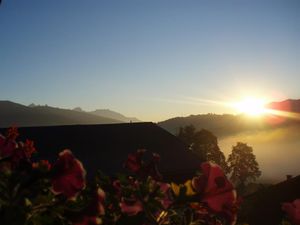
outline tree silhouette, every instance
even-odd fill
[[[177,135],[179,139],[183,141],[185,143],[189,145],[189,149],[193,150],[193,147],[195,143],[195,136],[196,130],[194,126],[192,125],[187,125],[189,126],[182,127],[181,126]]]
[[[233,146],[232,151],[232,152],[229,156],[227,162],[229,168],[230,178],[235,185],[241,189],[243,189],[247,183],[247,182],[251,181],[255,181],[261,174],[258,163],[257,163],[255,155],[253,153],[253,149],[245,143],[238,142],[236,146]]]
[[[182,127],[179,130],[178,137],[184,142],[189,145],[189,147],[201,160],[206,161],[211,161],[221,166],[224,170],[226,173],[228,170],[228,168],[225,157],[223,153],[220,149],[218,145],[217,137],[212,133],[210,131],[203,129],[197,132],[195,128],[192,124],[188,126]]]

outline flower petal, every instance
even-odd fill
[[[74,198],[81,190],[85,188],[85,179],[86,173],[81,162],[75,158],[70,150],[64,150],[59,154],[59,158],[53,166],[53,176],[51,181],[52,183],[52,189],[54,193],[58,194],[60,193],[64,195],[68,198]]]

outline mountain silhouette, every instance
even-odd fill
[[[9,101],[0,101],[0,127],[8,127],[14,125],[19,127],[36,126],[43,126],[64,125],[87,124],[102,124],[117,123],[121,123],[122,121],[117,120],[100,116],[94,115],[84,112],[80,112],[72,110],[58,108],[47,106],[37,106],[33,104],[27,106]]]
[[[130,122],[138,122],[139,120],[135,118],[127,117],[119,113],[106,109],[99,109],[91,112],[87,112],[78,107],[72,110],[32,104],[27,106],[9,101],[0,101],[0,127],[8,127],[14,125],[21,127],[34,126],[72,125],[79,124],[104,124]],[[211,114],[206,114],[192,115],[185,117],[176,117],[158,123],[158,125],[174,134],[178,132],[179,128],[188,125],[194,125],[198,129],[205,129],[209,130],[219,137],[250,131],[257,131],[281,126],[292,125],[300,125],[300,115],[298,119],[294,117],[288,118],[282,118],[279,116],[267,115],[257,118],[251,118],[242,114],[238,115],[226,114],[221,115],[209,113]],[[274,102],[267,104],[267,107],[271,109],[287,112],[292,112],[295,114],[300,113],[300,99],[298,100],[289,99],[281,102]],[[275,123],[271,121],[280,121]]]
[[[81,112],[86,112],[93,115],[99,116],[116,120],[124,122],[141,122],[141,121],[134,117],[127,117],[123,115],[120,113],[107,109],[98,109],[94,111],[88,112],[83,110],[79,107],[77,107],[73,109],[73,110]]]
[[[178,133],[180,127],[183,127],[189,125],[193,125],[198,130],[202,129],[206,129],[212,132],[219,137],[222,137],[243,132],[249,132],[258,131],[267,129],[271,129],[275,127],[284,126],[289,126],[300,125],[300,100],[294,100],[290,99],[285,101],[277,102],[273,102],[266,105],[267,108],[276,110],[284,112],[292,112],[295,114],[299,113],[299,118],[293,117],[285,117],[278,115],[267,114],[261,117],[253,118],[243,114],[236,115],[228,114],[219,115],[215,114],[206,114],[192,115],[185,117],[177,117],[166,120],[158,123],[158,125],[165,129],[174,134]]]

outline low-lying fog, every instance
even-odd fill
[[[300,126],[296,127],[291,127],[279,128],[271,130],[263,131],[259,131],[255,133],[246,133],[228,137],[219,140],[219,145],[221,149],[227,157],[230,153],[232,149],[232,146],[239,142],[244,142],[251,146],[258,162],[263,175],[258,179],[262,182],[268,182],[275,183],[286,179],[286,175],[291,175],[295,176],[300,175]]]

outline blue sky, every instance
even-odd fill
[[[300,47],[300,1],[296,0],[269,1],[241,0],[184,0],[180,1],[172,0],[80,0],[3,0],[0,11],[0,98],[26,104],[34,103],[51,105],[66,108],[80,106],[84,109],[109,108],[130,116],[135,116],[143,120],[157,121],[172,117],[211,112],[218,113],[234,112],[233,110],[215,102],[233,101],[242,97],[252,95],[277,100],[288,98],[300,98],[300,75],[299,71]]]

